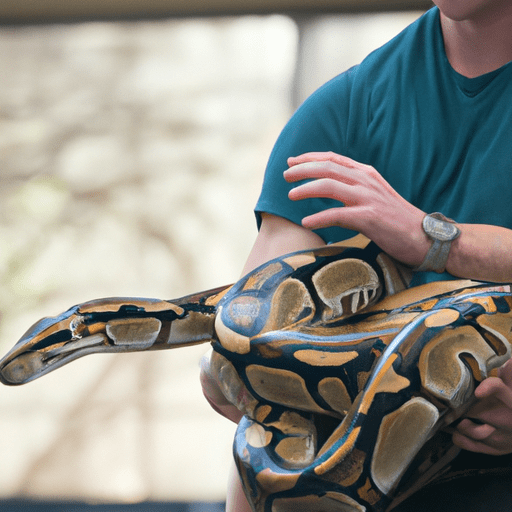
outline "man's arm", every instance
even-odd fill
[[[309,229],[305,228],[283,218],[272,215],[266,213],[262,213],[262,223],[256,239],[245,265],[242,274],[244,275],[270,260],[289,253],[297,251],[310,249],[324,246],[325,242],[317,235]]]
[[[397,194],[374,168],[333,153],[311,153],[288,159],[290,169],[283,174],[289,183],[309,179],[314,180],[293,188],[289,195],[293,201],[315,197],[327,197],[343,202],[345,206],[325,210],[303,220],[303,226],[313,229],[336,225],[360,232],[375,242],[383,250],[399,261],[416,267],[421,264],[431,244],[420,224],[426,214]],[[512,361],[501,367],[499,378],[486,379],[474,390],[479,402],[459,425],[453,441],[459,446],[471,451],[497,455],[512,453]],[[471,224],[460,224],[461,235],[452,245],[446,268],[448,272],[457,277],[494,282],[512,282],[512,231],[501,227]]]
[[[507,453],[512,450],[512,363],[502,370],[502,379],[484,381],[476,391],[482,398],[478,410],[472,411],[471,417],[484,422],[484,425],[478,425],[468,420],[461,422],[458,433],[454,435],[454,441],[459,445],[470,450],[496,454]],[[297,225],[285,219],[267,214],[263,214],[261,227],[252,250],[244,268],[243,275],[269,260],[287,253],[319,247],[325,245],[322,239],[308,228]],[[240,421],[241,413],[225,399],[218,385],[208,371],[207,360],[200,373],[205,396],[215,410],[235,422]],[[245,497],[236,469],[233,467],[228,490],[226,512],[251,512],[251,508]],[[425,239],[425,253],[428,248],[429,241]],[[420,219],[423,214],[418,210]]]
[[[324,241],[317,235],[308,229],[293,223],[283,218],[264,213],[262,213],[262,223],[255,242],[243,269],[242,276],[270,260],[288,253],[320,247],[325,245]],[[236,407],[227,401],[209,368],[209,357],[205,356],[202,361],[200,377],[204,395],[209,403],[216,411],[237,424],[242,416]]]
[[[256,239],[243,270],[243,275],[272,259],[294,251],[305,250],[320,247],[325,245],[324,241],[317,235],[308,229],[297,225],[283,218],[263,213],[262,218],[262,223]],[[223,395],[218,384],[209,371],[209,358],[205,357],[202,362],[201,373],[201,382],[205,396],[212,407],[218,412],[232,421],[238,423],[242,415],[238,409],[227,401]],[[226,505],[226,512],[251,512],[251,508],[245,497],[236,468],[233,467],[231,472]]]
[[[423,212],[399,195],[374,168],[333,153],[311,153],[288,159],[290,169],[283,173],[287,181],[294,182],[311,179],[308,183],[297,185],[289,194],[290,199],[297,200],[319,197],[334,199],[346,205],[322,211],[303,219],[303,226],[313,230],[331,226],[338,226],[360,232],[376,243],[382,250],[402,263],[416,267],[422,263],[432,243],[422,229],[422,221],[427,212]],[[501,227],[475,224],[458,224],[462,235],[453,242],[445,270],[457,277],[492,282],[512,282],[512,230]]]

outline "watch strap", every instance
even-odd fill
[[[434,240],[426,255],[424,260],[420,266],[413,269],[419,272],[433,271],[439,273],[444,273],[451,246],[451,242],[442,242],[438,240]]]
[[[443,273],[445,270],[451,246],[452,241],[456,239],[460,234],[460,230],[456,228],[454,231],[454,235],[448,240],[441,240],[435,237],[435,236],[428,227],[428,223],[432,218],[439,222],[446,223],[455,224],[455,221],[444,216],[443,214],[436,212],[425,217],[422,224],[425,233],[431,238],[433,242],[426,255],[424,260],[421,265],[412,269],[415,271],[433,271],[437,273]]]

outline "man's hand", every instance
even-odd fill
[[[396,259],[410,265],[420,265],[431,243],[421,227],[425,213],[400,196],[373,167],[356,162],[346,157],[332,153],[309,153],[288,159],[289,169],[284,172],[284,177],[289,183],[309,179],[314,181],[299,185],[290,191],[289,196],[292,200],[320,197],[333,199],[342,202],[345,206],[335,207],[304,218],[302,222],[303,226],[309,229],[317,229],[332,226],[339,226],[357,231],[371,239],[387,253]]]
[[[421,263],[431,243],[423,232],[421,225],[424,213],[400,196],[373,167],[359,163],[348,158],[334,153],[310,153],[288,159],[289,169],[283,173],[287,181],[293,183],[303,180],[312,180],[291,190],[288,197],[293,200],[321,197],[337,200],[346,205],[319,212],[303,219],[303,226],[309,229],[337,226],[358,231],[377,243],[382,250],[403,263],[416,266]],[[466,450],[496,455],[512,453],[512,360],[499,370],[499,377],[488,378],[479,385],[475,392],[478,402],[460,423],[453,437],[454,443]],[[465,246],[456,258],[454,275],[483,280],[509,282],[511,263],[503,259],[501,246],[508,248],[512,240],[510,231],[490,226],[464,226],[467,238]],[[502,268],[495,264],[496,260],[502,262]],[[494,248],[493,254],[489,254],[490,248]]]
[[[201,382],[203,393],[210,406],[217,412],[228,419],[238,424],[243,415],[236,407],[227,400],[222,391],[218,382],[212,373],[210,365],[211,355],[211,349],[201,360],[200,382]]]
[[[470,451],[493,455],[501,455],[512,453],[512,360],[509,361],[499,369],[499,376],[486,379],[475,389],[475,395],[479,399],[477,403],[468,413],[466,418],[460,422],[453,436],[454,443],[459,447]]]
[[[371,239],[384,251],[397,260],[412,266],[419,266],[424,259],[432,242],[422,230],[422,221],[426,214],[399,195],[373,167],[359,163],[346,157],[331,153],[309,153],[288,159],[289,169],[284,172],[284,178],[292,183],[307,179],[312,181],[297,186],[289,192],[290,199],[295,200],[320,197],[334,199],[346,205],[325,210],[303,219],[303,226],[310,229],[338,226],[357,231]],[[462,234],[452,245],[446,268],[449,273],[460,278],[497,282],[512,282],[512,230],[498,226],[478,224],[459,224]]]

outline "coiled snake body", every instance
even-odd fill
[[[511,286],[456,280],[408,288],[409,273],[371,243],[363,248],[336,245],[290,254],[266,263],[233,285],[171,301],[120,298],[96,300],[73,307],[57,317],[43,319],[34,325],[0,362],[0,380],[6,384],[22,384],[43,375],[79,357],[96,352],[123,352],[173,348],[211,341],[210,371],[229,401],[244,413],[234,439],[234,457],[248,498],[255,512],[354,512],[387,510],[430,481],[457,455],[446,429],[472,405],[474,387],[511,357],[512,301]]]

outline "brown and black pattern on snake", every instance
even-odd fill
[[[125,352],[174,348],[211,341],[213,350],[209,367],[227,398],[244,413],[234,440],[234,455],[248,499],[255,512],[286,512],[299,509],[306,512],[382,512],[427,483],[457,454],[444,430],[472,404],[474,387],[511,357],[512,297],[510,286],[456,280],[409,288],[411,271],[397,264],[372,243],[364,247],[333,246],[286,255],[264,264],[233,285],[172,300],[121,298],[101,299],[75,306],[63,314],[37,322],[0,362],[0,380],[6,384],[21,384],[39,377],[79,357],[95,352]]]

